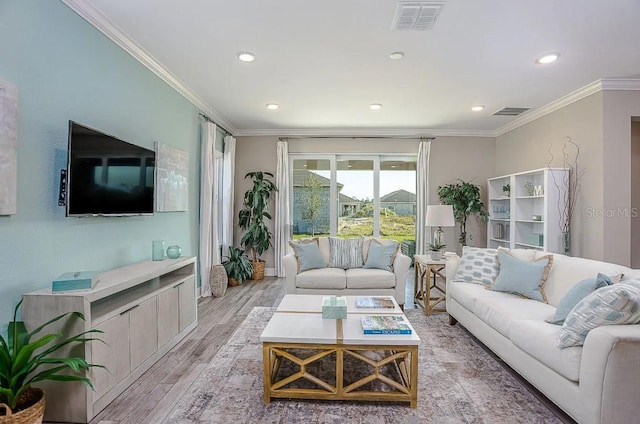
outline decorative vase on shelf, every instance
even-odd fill
[[[167,248],[166,253],[168,258],[172,259],[176,259],[180,257],[181,253],[181,247],[177,245],[172,245]]]
[[[570,232],[562,232],[562,242],[563,254],[570,256],[570,250],[571,246],[570,241]]]

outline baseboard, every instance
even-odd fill
[[[265,276],[273,277],[277,276],[277,274],[275,268],[265,268]]]

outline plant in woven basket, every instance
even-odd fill
[[[4,412],[6,416],[28,408],[41,399],[26,400],[33,392],[32,384],[45,380],[56,381],[75,381],[84,383],[93,389],[92,383],[84,374],[90,367],[101,366],[87,363],[82,357],[55,357],[63,347],[75,344],[82,344],[99,339],[91,337],[89,333],[103,333],[99,330],[91,330],[82,332],[72,337],[64,338],[62,332],[38,334],[50,325],[66,317],[75,317],[84,320],[84,316],[78,312],[69,312],[54,318],[30,332],[26,328],[24,322],[17,320],[17,314],[22,301],[16,305],[13,320],[8,325],[6,339],[0,334],[0,404],[6,404],[12,411]],[[70,369],[74,373],[67,373]]]
[[[278,189],[275,183],[268,177],[273,178],[273,173],[259,171],[246,173],[245,178],[253,179],[253,187],[245,192],[243,202],[243,207],[239,213],[239,226],[246,231],[240,242],[251,255],[254,271],[258,268],[264,270],[264,261],[259,260],[259,256],[268,250],[272,246],[271,239],[272,235],[264,220],[272,218],[268,211],[269,201],[271,194]],[[257,279],[263,278],[264,272],[262,270],[262,275]]]
[[[241,283],[248,279],[253,274],[253,267],[249,258],[244,255],[244,249],[234,247],[230,246],[229,249],[229,255],[226,260],[222,263],[228,276],[230,279],[230,285],[235,285],[231,279]]]

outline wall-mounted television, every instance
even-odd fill
[[[75,217],[92,216],[115,216],[152,215],[154,206],[154,180],[155,152],[127,142],[69,120],[67,183],[66,215]]]

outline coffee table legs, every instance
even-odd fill
[[[268,404],[274,398],[289,398],[331,400],[397,401],[408,402],[413,409],[417,406],[418,350],[418,346],[378,346],[263,343],[263,355],[264,401]],[[344,364],[346,356],[367,364],[366,368],[371,370],[369,374],[345,386],[344,375]],[[311,364],[335,353],[335,374],[328,377],[314,375],[308,371]],[[279,379],[278,372],[283,359],[289,360],[299,368],[297,372]],[[363,386],[377,379],[393,390],[381,391],[361,390]],[[382,367],[393,364],[401,377],[397,381],[381,372]],[[286,387],[300,378],[312,382],[317,388]],[[381,358],[372,359],[364,353],[368,351],[375,351]]]

